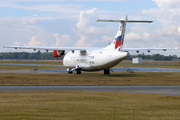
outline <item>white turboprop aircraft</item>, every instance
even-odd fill
[[[60,57],[65,54],[65,50],[71,50],[64,57],[63,61],[63,65],[66,67],[69,74],[73,74],[72,73],[74,70],[76,74],[81,74],[81,71],[97,71],[104,70],[104,74],[110,74],[110,68],[116,65],[126,58],[129,54],[128,51],[136,51],[137,53],[141,50],[146,50],[150,53],[150,50],[164,50],[162,51],[178,49],[176,48],[123,48],[123,44],[126,26],[126,23],[132,23],[136,22],[141,23],[150,23],[154,21],[142,21],[132,20],[128,20],[127,16],[122,20],[98,20],[96,21],[109,22],[119,22],[120,24],[118,31],[115,37],[115,38],[111,44],[104,48],[99,48],[79,47],[49,47],[29,46],[15,46],[5,45],[2,47],[9,48],[29,49],[40,50],[46,50],[47,52],[52,49],[53,53],[53,57]]]

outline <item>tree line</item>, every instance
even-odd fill
[[[39,51],[35,53],[21,52],[12,52],[4,53],[0,53],[0,59],[25,59],[34,60],[32,59],[39,60],[62,60],[64,56],[56,58],[53,57],[53,53],[52,52],[48,52],[42,53]],[[141,54],[135,55],[131,55],[126,58],[126,60],[132,60],[132,58],[139,57],[141,57],[143,59],[148,59],[157,60],[155,61],[160,60],[169,61],[175,59],[180,59],[180,57],[177,57],[177,55],[172,55],[166,56],[158,54],[146,55],[143,53]]]
[[[54,58],[54,57],[52,52],[48,52],[42,53],[39,51],[35,53],[21,52],[14,52],[4,53],[0,53],[0,59],[18,59],[16,60],[21,59],[37,60],[62,60],[63,58],[64,57],[60,57]]]

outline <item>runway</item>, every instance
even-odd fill
[[[135,93],[153,94],[171,95],[180,96],[180,85],[150,85],[146,86],[140,85],[142,86],[0,86],[0,91],[39,91],[46,90],[44,91],[55,90],[66,90],[75,91],[73,90],[80,91],[92,91],[109,92],[118,92]]]

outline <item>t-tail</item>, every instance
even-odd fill
[[[130,23],[134,22],[141,23],[150,23],[154,21],[146,21],[132,20],[128,20],[128,16],[126,14],[125,19],[121,20],[97,20],[98,23],[98,21],[105,22],[118,22],[120,23],[117,34],[116,34],[115,38],[112,43],[108,46],[105,48],[110,49],[114,49],[120,51],[122,51],[124,40],[126,27],[126,23]]]

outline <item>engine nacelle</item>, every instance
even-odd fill
[[[54,50],[53,52],[53,56],[56,57],[62,57],[65,53],[65,51],[63,50]]]

